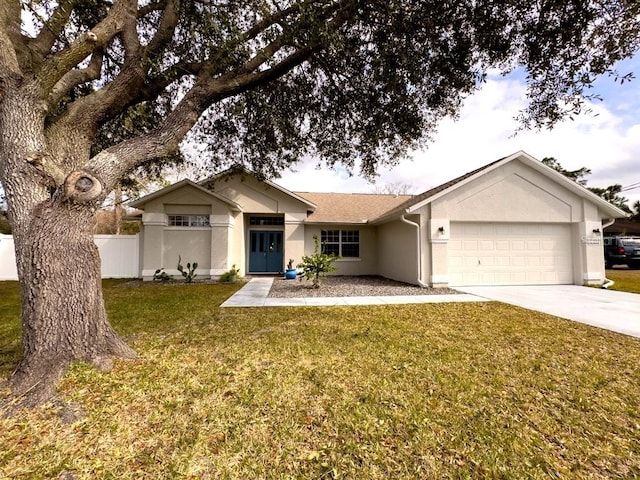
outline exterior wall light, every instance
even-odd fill
[[[440,226],[438,229],[438,231],[442,234],[444,234],[445,228],[444,230],[444,226]]]
[[[593,228],[593,233],[598,234],[600,233],[600,229],[599,228],[595,228],[594,230]]]

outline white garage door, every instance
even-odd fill
[[[451,223],[451,232],[448,246],[449,280],[450,286],[500,285],[573,284],[573,268],[570,225],[566,224],[476,223],[461,223]]]

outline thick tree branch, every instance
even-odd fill
[[[148,79],[144,86],[138,91],[136,96],[130,99],[129,103],[125,105],[125,108],[138,103],[155,99],[171,84],[183,77],[187,76],[196,77],[204,68],[204,63],[180,62],[167,69],[159,76]]]
[[[282,60],[276,65],[268,69],[237,75],[225,75],[209,83],[207,91],[212,99],[221,99],[242,93],[273,80],[283,76],[308,59],[314,52],[322,49],[322,45],[318,43],[317,44],[299,49]]]
[[[121,31],[128,15],[135,14],[136,0],[117,0],[115,4],[110,10],[106,18],[95,26],[92,30],[81,34],[70,46],[47,58],[37,76],[37,83],[40,90],[44,95],[48,95],[61,78],[86,58],[94,52],[103,48]]]
[[[113,117],[121,112],[128,106],[136,103],[147,79],[147,66],[149,62],[144,57],[148,48],[142,48],[137,29],[137,15],[135,9],[129,9],[122,15],[120,34],[125,53],[125,60],[118,74],[112,82],[90,95],[81,98],[68,107],[68,113],[62,121],[67,122],[77,122],[86,125],[86,129],[95,129],[94,125],[103,120],[110,119],[110,112]],[[177,16],[174,10],[179,0],[171,0],[168,4],[159,28],[164,30],[158,39],[158,47],[161,47],[160,43],[170,40],[177,21]],[[168,40],[164,37],[168,35]]]
[[[50,109],[54,108],[60,101],[65,96],[75,87],[84,83],[100,78],[100,76],[103,60],[103,52],[99,51],[93,53],[89,65],[83,69],[76,69],[72,70],[62,77],[58,83],[53,88],[48,100],[48,104]]]
[[[153,79],[148,78],[148,67],[152,62],[163,54],[163,50],[171,40],[177,25],[180,0],[170,0],[152,4],[154,10],[164,7],[163,15],[155,35],[149,44],[141,50],[145,51],[141,57],[135,55],[138,39],[133,37],[135,31],[130,27],[123,27],[123,36],[127,58],[119,74],[110,84],[90,95],[76,101],[68,110],[73,114],[68,117],[68,121],[81,121],[88,124],[101,120],[111,119],[130,106],[143,101],[153,99],[174,81],[186,75],[202,75],[203,70],[208,69],[207,76],[212,78],[223,73],[228,66],[228,52],[244,42],[254,38],[271,26],[300,12],[304,6],[314,5],[325,10],[319,18],[326,18],[339,9],[350,4],[350,0],[336,4],[326,0],[318,0],[299,3],[265,18],[241,35],[217,48],[219,54],[213,56],[203,63],[178,63]],[[283,35],[267,46],[249,61],[235,71],[234,75],[246,74],[258,68],[274,56],[285,43],[285,39]],[[270,74],[275,74],[278,69],[273,69]]]
[[[159,128],[145,135],[128,140],[102,151],[90,160],[84,170],[93,173],[100,181],[103,187],[103,191],[107,193],[113,189],[124,173],[145,162],[159,157],[168,156],[176,152],[183,138],[197,122],[200,116],[210,104],[204,92],[198,87],[193,87],[168,116]]]
[[[76,5],[77,0],[61,0],[48,21],[45,22],[37,37],[29,42],[33,51],[37,53],[39,60],[42,61],[50,51],[52,47],[64,31],[64,29]]]
[[[240,67],[219,78],[206,82],[208,91],[212,98],[225,97],[238,94],[260,85],[267,83],[284,75],[308,59],[315,52],[320,50],[324,47],[322,38],[317,38],[307,45],[298,47],[294,52],[288,55],[271,68],[263,70],[258,70],[263,64],[274,58],[279,51],[287,45],[287,39],[293,38],[285,33],[277,38],[261,50],[251,59],[246,62]],[[336,4],[327,10],[320,18],[328,18],[335,13],[334,17],[327,23],[326,32],[336,31],[350,18],[353,2],[345,1],[342,5]]]
[[[125,51],[125,62],[121,70],[125,70],[132,67],[134,62],[139,62],[141,51],[141,45],[137,30],[136,16],[130,11],[129,14],[125,15],[123,21],[123,26],[120,34]]]
[[[20,40],[21,36],[19,32],[20,18],[20,3],[16,0],[3,0],[0,4],[0,81],[9,72],[15,75],[21,73],[20,65],[17,57],[15,42]]]
[[[145,59],[157,57],[171,40],[178,24],[180,5],[180,0],[168,0],[163,11],[162,16],[154,36],[145,49]]]
[[[154,12],[163,10],[167,4],[167,0],[161,0],[163,1],[153,2],[147,5],[143,6],[138,9],[137,17],[142,18],[149,14]]]
[[[190,91],[158,129],[146,135],[125,141],[100,153],[91,159],[84,171],[93,172],[100,180],[105,192],[109,192],[124,173],[147,161],[174,153],[178,148],[183,138],[196,123],[204,111],[214,102],[243,92],[282,76],[305,61],[317,49],[322,48],[318,45],[298,50],[270,69],[238,77],[229,82],[215,82],[207,90],[196,86]]]
[[[201,69],[195,84],[160,127],[147,135],[123,142],[100,153],[90,161],[85,170],[93,172],[102,183],[106,192],[110,191],[121,176],[126,172],[147,161],[174,153],[184,137],[210,105],[225,98],[240,94],[284,76],[324,47],[321,36],[317,38],[308,45],[300,47],[268,69],[258,70],[264,63],[273,58],[285,45],[285,35],[270,43],[249,60],[235,70],[219,77],[211,78],[211,69],[216,67],[209,62],[206,68]],[[350,18],[352,2],[347,1],[341,5],[339,11],[325,11],[326,18],[333,16],[327,24],[327,31],[338,29]]]

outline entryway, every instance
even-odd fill
[[[283,231],[252,230],[248,233],[250,238],[249,245],[249,273],[278,273],[283,271]]]

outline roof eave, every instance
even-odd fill
[[[341,220],[332,221],[334,220],[328,221],[315,221],[307,219],[304,222],[305,224],[314,225],[364,225],[371,224],[371,222],[367,219],[359,221],[350,221],[346,220],[340,221]]]
[[[385,214],[368,222],[372,225],[378,225],[394,220],[403,216],[403,215],[410,214],[408,207],[400,211],[396,211],[389,214]]]
[[[527,164],[544,175],[564,185],[579,196],[588,199],[598,206],[602,213],[607,214],[601,218],[626,218],[628,214],[600,197],[586,188],[558,172],[525,152],[521,150],[500,160],[476,173],[442,190],[427,198],[421,200],[401,211],[396,211],[389,215],[384,215],[373,220],[372,224],[379,224],[387,222],[404,215],[413,214],[426,205],[473,181],[477,178],[498,168],[505,164],[517,159],[523,160]]]

